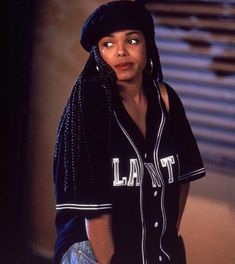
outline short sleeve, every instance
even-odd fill
[[[173,134],[175,142],[178,155],[178,159],[179,171],[178,181],[181,183],[192,181],[200,178],[205,176],[205,170],[199,149],[188,120],[186,116],[184,108],[181,101],[179,97],[173,89],[168,85],[166,85],[169,97],[170,108],[170,112],[169,114],[172,125]]]
[[[74,213],[80,214],[88,218],[94,216],[104,213],[110,212],[112,208],[112,204],[105,186],[98,182],[94,181],[90,175],[88,162],[87,157],[85,152],[83,151],[77,164],[77,177],[74,177],[71,171],[66,172],[63,157],[64,145],[61,141],[58,151],[58,156],[54,164],[54,177],[56,197],[56,210],[62,212],[63,210],[74,211]]]

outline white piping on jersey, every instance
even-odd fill
[[[177,153],[176,155],[178,167],[178,177],[179,177],[181,169],[180,165],[179,156]]]
[[[159,177],[162,183],[161,202],[161,208],[163,221],[163,225],[160,240],[160,247],[162,251],[170,261],[170,257],[163,248],[162,245],[162,239],[164,234],[166,230],[166,226],[167,224],[165,208],[164,204],[165,188],[165,184],[163,180],[163,176],[162,176],[159,164],[158,155],[159,147],[163,130],[166,120],[163,110],[160,98],[160,93],[159,89],[157,89],[158,95],[159,104],[161,109],[161,120],[159,128],[155,146],[153,154],[154,163],[157,171],[158,171]],[[154,84],[156,88],[158,87],[154,80]]]
[[[56,210],[72,209],[77,210],[95,210],[108,209],[112,209],[112,204],[75,204],[67,203],[65,204],[57,204],[56,206]]]
[[[203,167],[199,169],[192,171],[186,174],[181,175],[180,171],[181,171],[180,167],[180,163],[178,154],[177,153],[178,169],[178,176],[179,174],[178,178],[180,182],[181,181],[185,179],[189,178],[193,176],[201,174],[206,172],[205,168]]]
[[[143,184],[144,168],[143,161],[140,154],[139,154],[138,150],[133,141],[127,132],[124,128],[119,121],[115,111],[114,110],[114,115],[116,119],[119,126],[124,134],[125,135],[135,151],[137,155],[138,161],[139,159],[140,169],[140,210],[141,214],[142,232],[142,262],[143,264],[147,264],[147,260],[145,256],[146,254],[146,247],[145,249],[146,243],[145,244],[146,237],[146,229],[144,221],[143,204],[143,192],[142,187],[143,189]]]
[[[189,173],[182,175],[179,176],[179,180],[181,180],[194,176],[202,173],[205,172],[205,168],[204,167],[199,169],[198,169]]]

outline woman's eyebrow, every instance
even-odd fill
[[[129,31],[124,35],[128,36],[129,35],[136,34],[140,35],[141,33],[138,31]],[[114,37],[116,36],[112,33],[109,34],[104,37]]]
[[[136,34],[140,35],[140,32],[136,31],[129,31],[131,32],[127,32],[126,35]]]
[[[111,33],[106,35],[105,34],[104,38],[107,37],[113,37],[115,36]]]

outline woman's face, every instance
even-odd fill
[[[124,30],[122,31],[118,31],[111,34],[100,39],[98,43],[99,50],[102,57],[106,63],[110,65],[115,72],[117,76],[118,81],[139,81],[142,77],[143,71],[146,65],[146,49],[145,40],[144,36],[141,31],[137,30]]]

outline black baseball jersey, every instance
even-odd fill
[[[112,224],[115,253],[112,263],[127,264],[133,263],[138,264],[177,263],[178,239],[176,227],[179,210],[179,188],[181,184],[197,179],[205,175],[205,171],[197,145],[186,117],[184,109],[179,98],[172,88],[167,85],[170,107],[170,113],[167,112],[157,84],[154,83],[145,88],[148,105],[146,120],[146,137],[144,138],[140,131],[127,112],[120,99],[116,100],[114,105],[111,156],[112,169],[106,183],[101,182],[91,183],[87,172],[88,166],[85,158],[81,158],[81,180],[77,184],[81,186],[80,193],[74,200],[73,195],[65,196],[60,193],[62,189],[59,175],[64,172],[62,166],[57,164],[55,176],[57,195],[57,224],[58,238],[56,246],[56,255],[60,255],[73,243],[87,239],[84,223],[84,219],[104,213],[112,213]]]

